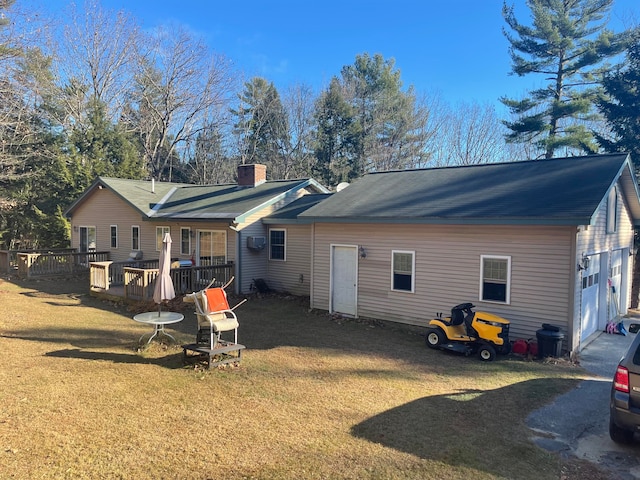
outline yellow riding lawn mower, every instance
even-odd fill
[[[436,349],[445,349],[468,355],[477,354],[481,360],[490,361],[494,359],[497,353],[506,355],[510,352],[509,331],[510,321],[496,315],[484,312],[476,312],[472,310],[475,306],[470,303],[464,303],[451,308],[451,317],[442,317],[442,313],[437,313],[437,318],[430,320],[428,330],[425,336],[427,346]]]

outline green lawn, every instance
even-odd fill
[[[240,342],[247,346],[240,366],[207,370],[181,364],[182,348],[157,344],[138,352],[138,338],[150,328],[132,321],[134,309],[89,297],[86,281],[0,282],[0,473],[1,478],[174,479],[511,479],[608,478],[588,463],[562,459],[535,446],[524,421],[528,413],[575,386],[585,372],[567,363],[553,364],[506,357],[490,363],[425,348],[424,338],[410,329],[383,323],[334,319],[325,313],[310,311],[304,299],[283,296],[253,297],[238,309]],[[190,306],[185,305],[185,321],[168,329],[182,343],[194,341],[196,325]]]

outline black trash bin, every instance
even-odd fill
[[[562,342],[564,338],[564,333],[561,332],[559,327],[547,324],[543,324],[543,328],[536,331],[536,334],[538,346],[538,358],[553,357],[560,357],[562,349]]]

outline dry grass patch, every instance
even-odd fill
[[[208,370],[182,366],[180,346],[157,345],[139,352],[137,340],[149,327],[135,323],[127,308],[89,297],[84,282],[44,282],[23,284],[0,281],[0,300],[4,313],[0,318],[0,405],[0,469],[5,478],[62,478],[291,479],[429,479],[505,478],[534,479],[580,478],[588,464],[565,462],[531,444],[524,420],[529,412],[576,385],[583,371],[570,365],[552,365],[509,359],[489,363],[425,349],[423,338],[410,331],[374,323],[336,321],[327,315],[308,311],[303,301],[290,297],[253,298],[238,310],[241,342],[247,346],[241,366]],[[196,319],[187,311],[185,321],[170,329],[180,342],[193,341]]]

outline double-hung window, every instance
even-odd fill
[[[170,227],[166,226],[159,226],[157,227],[156,228],[156,250],[158,251],[162,250],[163,243],[164,237],[166,233],[170,233]]]
[[[415,252],[411,251],[406,251],[394,250],[392,253],[392,290],[395,291],[408,292],[413,293],[415,285]]]
[[[269,232],[269,260],[279,260],[286,261],[286,230],[282,229],[271,229]]]
[[[511,256],[487,256],[483,255],[481,258],[480,298],[483,301],[496,302],[510,304],[510,298]]]
[[[181,255],[191,255],[191,231],[190,227],[182,227],[180,231],[181,235],[180,251]]]
[[[117,225],[111,225],[110,228],[110,246],[113,250],[118,248],[118,229]]]
[[[135,225],[131,227],[131,240],[132,250],[140,250],[140,227]]]

